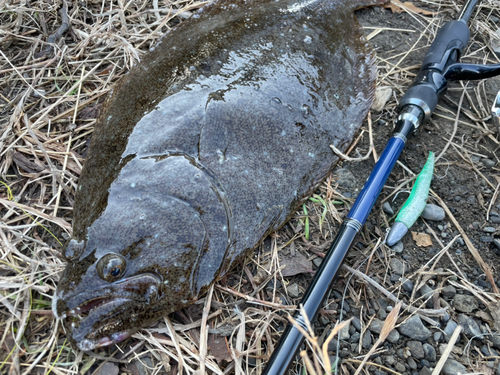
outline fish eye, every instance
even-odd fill
[[[100,278],[106,281],[112,282],[121,277],[125,273],[126,267],[126,262],[125,258],[120,255],[116,254],[106,254],[98,261],[97,266],[97,272]]]
[[[64,258],[68,261],[74,260],[80,256],[85,248],[85,241],[78,241],[74,239],[71,239],[63,250],[62,253],[63,258]]]

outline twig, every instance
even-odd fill
[[[54,44],[58,42],[70,27],[70,20],[67,13],[67,4],[65,0],[63,0],[63,6],[59,9],[59,13],[61,18],[61,25],[55,33],[50,35],[47,40],[47,45],[44,50],[35,55],[36,59],[50,56],[53,46],[55,50]]]

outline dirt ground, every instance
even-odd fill
[[[263,241],[254,254],[217,284],[210,299],[202,298],[197,304],[169,316],[121,344],[84,353],[73,348],[51,313],[51,298],[65,262],[59,256],[62,244],[70,237],[73,198],[95,120],[107,92],[155,42],[166,31],[205,3],[182,1],[84,1],[67,3],[71,26],[53,49],[44,42],[61,26],[58,1],[0,1],[0,240],[1,255],[0,266],[0,374],[153,374],[200,373],[200,360],[208,373],[260,374],[286,323],[289,307],[298,305],[318,265],[375,163],[373,154],[364,160],[340,162],[335,172],[287,225]],[[346,259],[346,265],[366,275],[364,279],[343,269],[314,326],[316,338],[310,339],[306,354],[312,367],[327,360],[315,345],[325,345],[327,356],[339,374],[354,374],[368,352],[374,350],[362,371],[366,374],[457,374],[465,368],[467,373],[500,374],[500,320],[498,271],[500,267],[500,137],[489,112],[500,85],[500,78],[471,82],[453,82],[431,118],[408,143],[360,235]],[[378,87],[388,88],[391,94],[381,111],[372,110],[349,156],[358,159],[370,151],[370,136],[378,157],[391,134],[397,114],[397,104],[416,75],[426,50],[441,25],[457,16],[463,1],[412,1],[402,6],[366,8],[356,14],[378,56]],[[396,214],[406,198],[414,175],[423,167],[429,151],[442,154],[436,164],[429,202],[445,208],[446,217],[441,221],[418,220],[409,231],[422,235],[415,241],[409,232],[395,250],[381,243],[395,217],[381,207],[387,201]],[[500,54],[494,54],[495,32],[500,29],[500,2],[483,0],[470,24],[472,37],[461,61],[479,64],[500,63]],[[388,294],[406,303],[396,318],[397,336],[375,344],[381,334],[374,322],[389,322],[395,303]],[[405,323],[418,315],[430,333],[424,340],[405,334]],[[354,318],[339,339],[325,340],[337,322]],[[303,374],[308,360],[303,358],[294,364],[290,373]],[[203,307],[211,303],[206,327],[202,324]],[[465,328],[455,338],[453,322]],[[309,375],[325,371],[307,367]]]

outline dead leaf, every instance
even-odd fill
[[[482,310],[478,310],[475,315],[482,320],[489,323],[489,324],[493,323],[493,319],[491,315],[487,312]]]
[[[288,277],[303,273],[309,273],[313,272],[311,262],[303,255],[299,252],[295,252],[295,256],[288,255],[284,255],[280,257],[280,266],[286,266],[282,271],[281,270],[283,277]]]
[[[412,233],[412,237],[418,247],[425,247],[432,246],[432,242],[431,238],[429,234],[424,233],[410,232]]]
[[[391,10],[394,13],[398,13],[407,12],[407,8],[408,9],[416,13],[421,14],[427,16],[432,16],[436,15],[436,13],[419,8],[413,4],[408,2],[402,3],[400,1],[396,0],[391,0],[390,2],[385,4],[384,7]]]
[[[232,360],[231,354],[229,350],[228,351],[228,346],[225,338],[214,335],[209,335],[208,342],[208,346],[212,354],[218,363],[222,361],[228,362]]]

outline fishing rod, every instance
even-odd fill
[[[430,118],[441,96],[446,92],[448,81],[459,80],[474,80],[492,77],[500,74],[500,64],[482,65],[460,63],[459,59],[469,40],[470,34],[468,23],[473,11],[479,0],[467,0],[457,20],[449,21],[439,30],[424,59],[420,71],[412,85],[405,94],[399,104],[399,113],[394,132],[350,211],[341,226],[339,231],[315,275],[300,304],[309,320],[314,320],[333,283],[347,253],[367,218],[408,139],[418,128],[423,123]],[[263,375],[279,375],[286,374],[300,347],[304,338],[300,331],[293,324],[288,324],[278,344],[264,370]],[[304,317],[298,311],[294,317],[297,324],[307,330]]]

